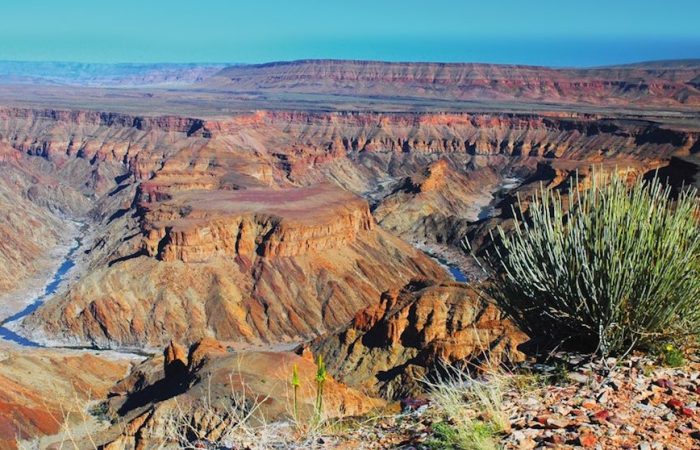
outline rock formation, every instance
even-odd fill
[[[232,92],[246,92],[324,94],[362,96],[379,96],[422,99],[510,101],[571,104],[659,106],[699,105],[700,101],[697,78],[700,73],[699,63],[677,64],[670,63],[661,67],[643,64],[593,69],[552,69],[543,67],[482,64],[398,63],[366,61],[306,60],[233,67],[224,69],[206,82],[214,88]]]
[[[108,449],[135,448],[147,448],[167,442],[178,430],[172,428],[178,426],[196,429],[200,437],[215,440],[221,438],[222,434],[238,425],[230,408],[256,408],[251,420],[264,420],[268,422],[292,416],[293,404],[290,380],[293,366],[297,366],[300,382],[298,404],[299,414],[307,420],[312,415],[316,392],[315,381],[316,366],[308,354],[300,356],[290,352],[233,352],[217,340],[205,339],[191,346],[186,362],[185,371],[177,376],[168,370],[178,358],[173,359],[173,349],[177,344],[171,344],[165,351],[166,356],[150,358],[134,369],[131,374],[113,387],[108,404],[108,413],[122,425],[113,426],[97,438]],[[383,404],[381,400],[372,399],[329,378],[324,385],[324,417],[331,418],[364,413]]]
[[[439,372],[443,365],[457,364],[469,369],[475,368],[487,358],[492,364],[504,359],[518,360],[523,356],[516,348],[528,339],[503,314],[496,306],[487,302],[473,288],[457,283],[412,282],[400,290],[384,292],[379,302],[357,313],[351,323],[338,332],[317,338],[311,345],[312,351],[323,356],[332,374],[345,383],[385,397],[396,399],[421,392],[424,387],[420,384],[422,379],[428,379]]]
[[[298,341],[342,325],[358,310],[370,304],[380,292],[416,276],[445,278],[443,270],[420,252],[376,226],[365,201],[329,184],[315,187],[282,190],[190,191],[173,194],[170,199],[142,206],[141,243],[133,257],[116,258],[78,281],[62,299],[45,304],[40,313],[28,322],[38,325],[50,335],[72,336],[81,340],[106,344],[110,341],[123,345],[159,345],[166,338],[176,338],[191,342],[208,335],[230,340],[256,342]]]
[[[6,108],[0,112],[0,136],[12,156],[38,162],[50,173],[70,173],[80,192],[91,193],[92,211],[82,214],[94,236],[77,262],[86,271],[82,278],[26,321],[26,329],[39,337],[57,337],[102,345],[161,346],[173,338],[189,342],[208,336],[251,342],[297,342],[344,325],[358,310],[373,304],[383,290],[398,288],[416,276],[445,279],[442,269],[383,228],[412,240],[454,244],[471,229],[478,208],[491,201],[492,187],[511,171],[526,178],[545,172],[537,167],[583,167],[603,160],[654,168],[675,153],[697,152],[697,132],[670,124],[621,118],[607,119],[585,114],[412,114],[326,113],[270,111],[202,119],[173,116],[140,116],[112,113]],[[332,186],[329,182],[368,199],[381,226],[377,226],[364,201]]]

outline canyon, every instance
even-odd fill
[[[294,364],[311,380],[319,354],[326,360],[339,408],[350,414],[365,412],[367,406],[418,394],[420,377],[432,376],[442,363],[473,364],[486,346],[493,358],[521,358],[519,346],[528,339],[480,292],[478,271],[462,246],[466,236],[478,254],[487,244],[489,233],[498,223],[507,227],[518,198],[524,203],[542,186],[564,190],[578,171],[584,178],[592,166],[638,174],[659,173],[677,185],[699,183],[700,121],[698,114],[700,65],[692,62],[577,70],[517,66],[410,64],[345,61],[303,61],[224,68],[176,88],[30,85],[0,84],[0,205],[0,309],[3,326],[42,347],[15,358],[39,359],[66,383],[77,375],[59,367],[86,358],[84,377],[101,377],[97,394],[111,418],[129,424],[127,431],[107,426],[99,439],[115,448],[150,445],[145,435],[159,428],[177,401],[194,402],[205,391],[207,376],[222,397],[232,371],[252,385],[256,395],[271,396],[270,417],[285,414],[282,396],[253,375],[284,367],[275,379],[282,381]],[[34,299],[77,236],[81,245],[71,257],[74,266],[54,293],[26,317],[4,323]],[[55,348],[74,347],[137,353],[113,360],[108,378],[84,351]],[[21,421],[33,417],[33,410],[22,410],[0,433],[9,443]],[[19,382],[8,392],[14,405],[25,402],[27,388]],[[24,439],[55,433],[61,424],[28,429]],[[468,276],[469,284],[454,281],[444,262]],[[0,360],[0,377],[10,376],[14,366]],[[10,353],[17,351],[15,344],[3,343]]]

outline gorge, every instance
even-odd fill
[[[89,359],[84,377],[97,372],[104,409],[127,425],[125,432],[112,423],[99,436],[106,448],[149,447],[148,432],[159,427],[177,399],[194,399],[205,391],[205,373],[220,383],[213,389],[224,398],[229,370],[252,382],[256,393],[272,396],[270,411],[283,416],[282,398],[254,376],[296,364],[312,378],[318,354],[326,359],[339,406],[360,414],[367,406],[418,394],[417,378],[435,373],[439,361],[470,363],[477,360],[483,343],[497,359],[508,353],[520,359],[519,346],[527,339],[502,312],[479,295],[480,278],[462,243],[465,236],[478,254],[497,224],[508,228],[518,197],[526,204],[540,186],[564,191],[578,172],[584,179],[594,165],[605,171],[645,175],[657,170],[674,183],[698,183],[700,144],[700,62],[578,70],[470,64],[390,63],[321,60],[266,64],[194,71],[196,79],[178,87],[91,85],[73,86],[0,84],[0,202],[4,213],[0,219],[0,337],[12,358]],[[20,432],[21,424],[33,418],[18,400],[0,405],[0,435],[8,442],[18,433],[25,439],[55,434],[56,427]],[[78,351],[75,347],[140,353],[116,358]],[[13,383],[12,392],[24,393],[31,379]],[[109,377],[99,372],[100,357],[112,368]],[[237,354],[250,365],[233,369]],[[0,377],[11,371],[0,359]],[[70,371],[56,378],[76,376]]]

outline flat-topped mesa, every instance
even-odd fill
[[[355,241],[359,233],[372,230],[375,225],[366,201],[330,184],[322,184],[305,188],[273,190],[269,189],[250,189],[235,191],[192,191],[173,194],[171,199],[147,208],[142,226],[144,233],[144,252],[163,261],[203,262],[213,257],[238,257],[249,260],[258,257],[288,257],[345,246]]]
[[[663,68],[649,64],[589,69],[555,69],[546,67],[486,64],[434,63],[321,60],[304,60],[232,67],[226,68],[205,82],[209,86],[230,92],[291,92],[299,94],[320,94],[398,97],[452,100],[476,100],[521,102],[532,101],[544,103],[605,105],[671,105],[677,107],[696,105],[700,102],[697,79],[700,69],[696,63],[681,65],[670,63]]]

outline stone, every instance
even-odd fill
[[[352,321],[341,329],[315,339],[310,345],[314,353],[323,356],[329,370],[340,380],[352,386],[361,387],[369,392],[380,393],[389,398],[418,395],[423,389],[419,381],[428,371],[437,369],[443,360],[469,367],[483,356],[484,349],[488,348],[488,356],[492,363],[501,359],[521,360],[523,356],[516,347],[527,339],[495,306],[484,301],[478,291],[472,287],[451,283],[438,283],[427,281],[415,281],[398,290],[386,291],[375,305],[358,311]],[[390,377],[378,375],[381,373],[391,373]]]
[[[172,379],[182,379],[187,374],[188,358],[185,348],[173,341],[164,349],[164,372],[166,377]]]
[[[578,436],[578,444],[585,448],[595,448],[598,441],[596,436],[592,433],[585,432]]]
[[[695,412],[691,409],[687,407],[681,407],[679,411],[681,415],[689,417],[691,417],[695,415]]]
[[[554,416],[546,419],[545,424],[548,428],[557,429],[565,428],[569,426],[570,422],[569,420],[563,417],[559,416]]]
[[[676,398],[673,398],[667,401],[666,405],[667,407],[673,410],[679,410],[684,407],[684,405],[682,401]]]
[[[610,412],[607,410],[602,410],[593,414],[593,419],[597,421],[598,422],[603,422],[607,420],[610,416]]]
[[[575,382],[582,384],[586,384],[589,380],[589,376],[586,375],[578,372],[572,372],[568,374],[568,378]]]

